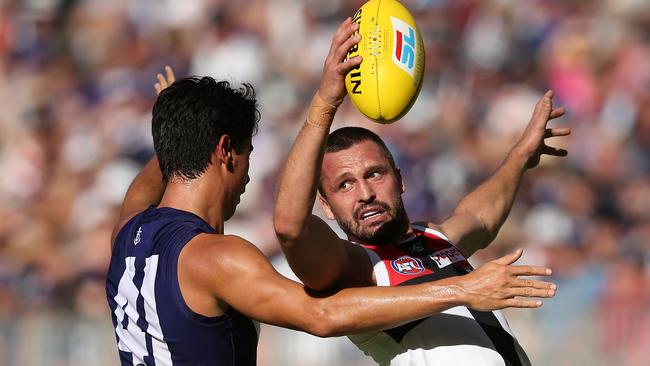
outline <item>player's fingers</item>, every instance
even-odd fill
[[[175,76],[173,71],[171,67],[167,65],[168,66],[165,66],[166,73],[168,85],[170,85],[174,83],[175,81]]]
[[[156,83],[154,86],[157,96],[162,90],[162,89],[159,83]]]
[[[552,105],[553,91],[549,90],[543,95],[536,105],[533,114],[533,121],[539,124],[546,124],[549,118],[550,114],[552,110]]]
[[[325,62],[327,64],[333,62],[339,63],[343,58],[337,56],[337,52],[341,44],[347,41],[354,32],[358,29],[359,25],[356,23],[352,23],[351,18],[347,18],[341,25],[333,37],[329,52]]]
[[[360,23],[350,21],[349,31],[347,31],[351,34],[358,31],[360,27]]]
[[[352,18],[350,17],[345,18],[343,21],[339,26],[334,34],[333,40],[334,39],[336,39],[340,33],[342,33],[346,27],[348,27],[352,22]]]
[[[515,251],[492,261],[494,263],[502,265],[509,265],[513,263],[519,259],[523,253],[523,250],[520,248]]]
[[[565,108],[563,107],[559,107],[553,109],[550,114],[549,119],[554,119],[563,116],[566,112]]]
[[[158,83],[159,83],[162,89],[166,88],[168,86],[167,83],[166,79],[164,77],[161,73],[158,73],[157,76]]]
[[[352,69],[358,65],[362,62],[362,57],[360,56],[356,56],[354,57],[346,60],[338,65],[337,70],[337,71],[340,75],[344,75],[346,74]]]
[[[563,136],[569,135],[571,133],[571,129],[569,128],[547,128],[544,134],[544,138]]]
[[[528,279],[512,278],[509,284],[514,287],[527,287],[546,290],[556,290],[557,286],[553,283],[543,281]]]
[[[542,146],[540,153],[553,156],[560,156],[560,157],[568,155],[568,151],[565,149],[557,148],[546,145]]]
[[[511,298],[509,299],[503,300],[502,304],[506,307],[521,308],[540,308],[544,303],[540,300],[525,299],[517,298]]]
[[[539,289],[528,287],[516,287],[514,288],[510,288],[506,290],[506,298],[519,297],[528,297],[549,298],[555,296],[555,290]]]
[[[552,101],[554,94],[553,90],[548,90],[540,99],[536,105],[537,108],[542,109],[548,109],[549,114],[550,113],[552,109]]]
[[[348,17],[341,23],[336,31],[332,37],[332,39],[329,50],[327,59],[329,59],[333,52],[336,48],[339,43],[340,35],[344,28],[349,25],[351,21],[351,17]]]
[[[341,25],[335,34],[333,40],[332,45],[338,45],[344,42],[353,33],[357,30],[359,26],[358,23],[353,23],[349,16]]]
[[[347,55],[349,51],[354,45],[358,44],[361,39],[361,35],[360,34],[356,34],[351,37],[350,37],[340,46],[339,46],[335,52],[334,57],[338,62],[341,62]]]
[[[552,270],[549,268],[541,266],[523,265],[519,266],[513,266],[509,267],[509,274],[517,276],[547,276],[552,274]]]

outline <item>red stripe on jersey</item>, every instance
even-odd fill
[[[472,270],[471,265],[458,249],[446,240],[430,232],[413,229],[416,237],[425,238],[424,242],[415,238],[398,245],[372,245],[360,243],[362,246],[376,253],[383,263],[388,273],[390,287],[413,279],[435,273],[450,265],[462,273],[466,273]],[[404,246],[412,245],[410,252],[404,251]]]

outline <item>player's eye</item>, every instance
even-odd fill
[[[345,191],[349,190],[352,186],[352,182],[348,181],[345,181],[341,183],[339,187],[341,191],[342,190]]]

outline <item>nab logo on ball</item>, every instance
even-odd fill
[[[393,41],[394,49],[392,55],[393,61],[396,65],[413,77],[415,72],[416,52],[416,33],[413,27],[400,19],[391,16],[392,27],[393,25],[394,43]]]
[[[408,275],[412,275],[420,273],[424,271],[423,263],[418,259],[407,256],[403,256],[396,259],[391,262],[392,268],[397,272],[401,274]]]

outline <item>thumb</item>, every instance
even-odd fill
[[[498,264],[503,265],[509,265],[515,262],[522,256],[523,252],[524,251],[520,248],[513,252],[499,258],[491,262]]]

